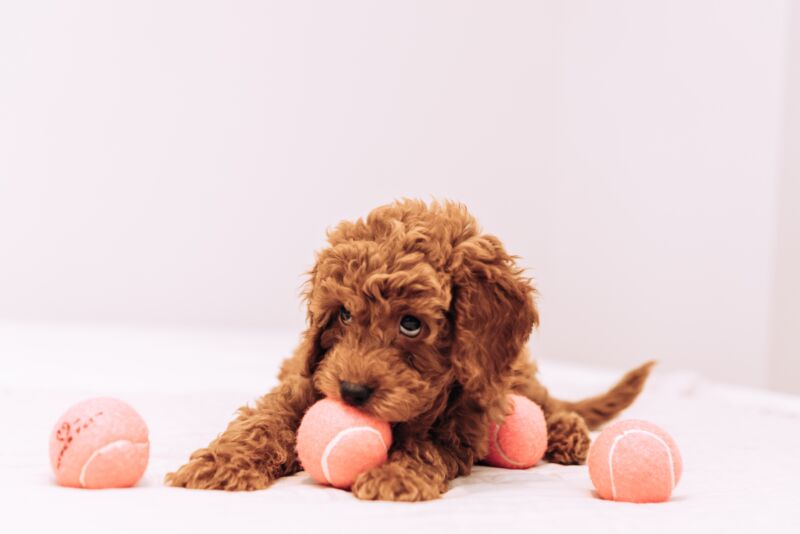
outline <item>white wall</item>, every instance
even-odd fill
[[[787,99],[784,120],[783,165],[778,200],[779,207],[775,257],[775,275],[773,285],[773,303],[771,321],[771,359],[769,383],[771,387],[800,394],[800,274],[800,193],[800,100],[796,95],[800,94],[800,7],[796,3],[791,6],[789,27],[795,31],[790,32],[789,53],[787,59],[787,73],[786,94],[791,97]]]
[[[623,363],[648,355],[726,380],[764,385],[767,375],[768,320],[776,191],[779,166],[785,48],[785,5],[780,2],[644,2],[633,0],[625,2],[567,2],[560,41],[557,135],[557,187],[550,201],[548,256],[535,262],[543,288],[543,351],[571,358]]]
[[[469,2],[136,2],[15,2],[0,6],[0,319],[119,322],[302,328],[303,317],[297,293],[327,227],[403,195],[460,199],[531,268],[540,288],[543,322],[535,352],[556,358],[626,366],[656,356],[668,367],[692,368],[719,379],[764,386],[769,372],[769,315],[786,57],[785,1],[585,2]]]

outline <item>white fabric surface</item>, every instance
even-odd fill
[[[688,532],[800,532],[800,492],[796,481],[800,470],[800,398],[710,383],[692,375],[656,372],[639,401],[623,416],[648,419],[668,430],[678,442],[684,461],[684,474],[670,502],[652,505],[607,502],[594,497],[586,466],[542,465],[522,472],[477,466],[472,476],[457,479],[442,499],[421,504],[360,502],[347,492],[315,485],[303,473],[281,480],[265,491],[246,493],[195,491],[163,487],[163,474],[179,466],[195,448],[204,445],[225,427],[236,408],[268,390],[275,382],[278,362],[291,351],[297,335],[256,332],[208,332],[90,327],[0,324],[0,418],[3,438],[0,453],[0,506],[3,532],[131,532],[135,531],[230,532],[376,531],[381,532]],[[151,461],[143,480],[134,489],[93,491],[62,488],[54,484],[48,461],[47,444],[52,424],[71,403],[94,395],[114,395],[131,403],[148,421],[151,435]],[[597,393],[612,384],[622,370],[610,371],[540,361],[542,379],[556,396],[567,398]]]

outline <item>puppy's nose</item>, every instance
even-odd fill
[[[361,406],[367,401],[373,392],[373,388],[360,384],[355,384],[345,381],[341,381],[340,386],[340,391],[343,401],[353,406]]]

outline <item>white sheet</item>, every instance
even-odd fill
[[[346,492],[318,486],[302,474],[281,480],[268,490],[250,493],[192,491],[163,487],[162,474],[179,466],[193,449],[206,443],[223,429],[237,407],[272,387],[279,360],[291,350],[296,334],[245,332],[205,332],[0,324],[0,418],[3,440],[0,449],[0,529],[5,532],[132,532],[172,530],[184,532],[258,532],[349,531],[404,532],[621,532],[752,531],[800,532],[800,493],[797,481],[800,470],[800,398],[710,383],[688,374],[657,372],[640,400],[624,416],[648,419],[666,428],[678,441],[684,460],[684,475],[670,503],[643,505],[608,502],[594,497],[586,468],[543,464],[525,472],[478,467],[472,476],[455,480],[442,500],[413,504],[360,502]],[[54,484],[48,463],[47,438],[55,420],[69,404],[94,395],[116,395],[133,404],[147,420],[151,434],[151,461],[143,481],[134,489],[93,491],[61,488]],[[542,379],[556,396],[573,397],[596,393],[611,384],[620,373],[541,361]]]

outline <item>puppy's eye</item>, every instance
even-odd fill
[[[408,315],[403,316],[400,322],[400,329],[401,333],[409,337],[416,337],[420,333],[422,326],[421,321],[415,317]]]
[[[346,325],[350,323],[352,321],[352,317],[351,314],[346,308],[342,307],[340,310],[339,315],[341,322]]]

